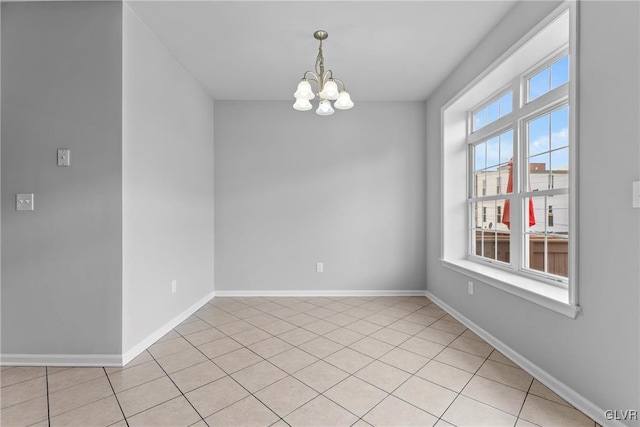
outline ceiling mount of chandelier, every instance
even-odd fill
[[[325,70],[322,43],[328,37],[328,33],[323,30],[319,30],[314,33],[314,38],[319,41],[319,49],[314,71],[306,71],[298,85],[297,90],[294,94],[296,101],[293,106],[294,109],[300,111],[307,111],[313,108],[310,102],[317,94],[319,98],[319,105],[315,112],[319,115],[330,115],[334,113],[334,108],[343,110],[351,109],[354,105],[344,84],[341,80],[334,78],[332,70]],[[310,82],[315,82],[317,86],[317,92],[314,92]],[[331,101],[335,101],[332,107]],[[340,91],[338,85],[342,87]]]

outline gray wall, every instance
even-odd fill
[[[2,290],[2,353],[8,354],[118,354],[121,350],[121,264],[122,260],[121,243],[121,4],[117,2],[54,2],[22,3],[2,3]],[[35,193],[35,212],[19,212],[15,211],[15,193]],[[72,166],[67,168],[56,167],[56,149],[71,148]]]
[[[302,113],[292,109],[292,102],[238,102],[216,101],[215,109],[216,291],[308,291],[419,290],[425,287],[425,104],[421,102],[359,102],[350,111],[338,111],[330,117],[319,117],[312,111]],[[325,273],[316,273],[316,262],[324,262]]]
[[[427,102],[427,156],[428,208],[427,289],[513,349],[600,407],[606,409],[624,408],[637,409],[639,398],[639,281],[640,237],[639,210],[631,208],[631,182],[639,178],[639,85],[639,4],[635,2],[605,2],[585,1],[580,4],[579,115],[579,256],[578,260],[580,304],[583,312],[573,320],[486,285],[476,282],[474,297],[467,295],[467,278],[444,268],[440,265],[440,144],[440,108],[556,6],[552,2],[525,2],[517,6],[452,74]]]
[[[123,185],[123,353],[127,351],[207,295],[213,292],[214,269],[213,264],[214,225],[213,192],[213,100],[178,63],[133,12],[125,4],[123,18]],[[175,295],[171,291],[171,280],[177,280],[178,286]]]

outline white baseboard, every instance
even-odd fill
[[[213,298],[215,293],[211,292],[179,315],[175,317],[123,354],[0,354],[0,366],[58,366],[81,367],[119,367],[123,366],[145,350],[156,341],[174,328]]]
[[[28,354],[2,354],[0,357],[0,366],[39,366],[82,367],[117,367],[121,366],[122,356],[119,354]]]
[[[427,290],[424,295],[438,305],[463,324],[531,375],[565,400],[570,404],[603,426],[614,427],[625,427],[625,424],[617,420],[608,420],[604,418],[605,411],[593,403],[523,356],[515,351],[498,339],[453,308]]]
[[[214,291],[214,295],[218,297],[350,297],[379,296],[425,296],[425,290],[311,290],[307,291],[293,290],[241,290],[239,291]]]
[[[194,313],[214,297],[214,292],[211,292],[174,318],[162,326],[128,350],[122,355],[122,367],[144,351],[155,342],[177,326]]]

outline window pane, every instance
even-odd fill
[[[557,150],[551,152],[551,169],[554,171],[564,171],[568,170],[568,161],[569,151],[568,147],[563,149]]]
[[[488,201],[483,204],[484,213],[483,217],[484,221],[484,227],[489,230],[494,230],[496,226],[496,201]]]
[[[487,122],[487,109],[485,108],[475,113],[474,118],[474,130],[476,130],[480,129],[485,126],[486,126]]]
[[[540,197],[534,197],[526,199],[524,210],[525,216],[525,228],[526,232],[539,233],[546,233],[546,225],[545,216],[547,207],[546,206],[546,201],[544,196]]]
[[[474,237],[472,253],[478,256],[507,263],[510,262],[510,235],[508,227],[500,222],[504,211],[505,200],[479,202],[472,204],[472,232]]]
[[[537,154],[549,151],[550,143],[549,133],[550,129],[550,115],[547,114],[529,122],[528,123],[529,151],[529,156],[533,156]]]
[[[497,186],[499,175],[499,170],[490,170],[486,172],[486,188],[485,186],[486,191],[484,195],[489,196],[499,194],[496,190],[497,190]]]
[[[568,261],[568,248],[569,238],[562,236],[554,236],[534,234],[526,236],[526,245],[527,249],[525,267],[529,269],[552,274],[563,277],[568,277],[569,264]]]
[[[501,199],[496,201],[496,224],[495,229],[500,232],[509,233],[510,228],[510,208],[506,199]]]
[[[486,143],[483,142],[474,146],[475,162],[475,170],[477,171],[486,168]]]
[[[510,130],[500,135],[499,140],[500,138],[500,164],[506,164],[512,159],[513,155],[513,132],[514,131]]]
[[[568,235],[569,229],[569,194],[560,194],[560,195],[547,196],[547,232],[562,235]]]
[[[511,91],[506,94],[500,99],[500,117],[502,117],[512,112],[512,93]]]
[[[525,264],[525,268],[542,272],[545,272],[546,255],[545,252],[545,235],[531,234],[526,236],[525,240],[527,249],[527,261]]]
[[[549,154],[545,152],[545,154],[529,158],[529,178],[528,176],[529,191],[537,191],[549,189]]]
[[[496,100],[487,107],[488,111],[488,119],[487,123],[491,123],[498,119],[499,117],[499,100]]]
[[[551,70],[551,89],[554,89],[569,81],[569,56],[567,55],[556,62],[552,65]]]
[[[550,188],[568,188],[569,186],[568,176],[569,166],[569,148],[553,151],[551,153],[551,172],[552,180]]]
[[[568,277],[569,264],[568,259],[568,248],[569,238],[562,236],[547,236],[547,272],[553,274],[564,277]]]
[[[551,113],[551,149],[560,148],[568,145],[569,141],[568,120],[568,105]]]
[[[486,191],[486,170],[477,171],[474,176],[474,187],[472,196],[474,197],[483,196]]]
[[[568,194],[532,198],[530,204],[524,212],[527,219],[527,232],[524,236],[527,250],[524,268],[531,269],[564,277],[568,277],[568,244],[569,240],[568,231]]]
[[[475,232],[475,238],[473,243],[474,247],[474,249],[473,253],[478,256],[482,256],[483,252],[483,237],[482,239],[483,232],[480,230],[476,231]]]
[[[482,208],[483,202],[475,202],[477,203],[472,203],[472,214],[471,212],[472,220],[471,227],[475,229],[482,229]]]
[[[509,233],[505,233],[498,232],[496,235],[496,240],[497,250],[496,259],[503,262],[508,263],[510,262],[510,237]]]
[[[513,189],[512,163],[507,163],[509,164],[502,165],[499,170],[500,174],[501,194],[507,194],[512,193]]]
[[[489,231],[483,231],[483,252],[481,256],[490,259],[496,259],[496,233]]]
[[[500,137],[496,136],[487,141],[487,167],[490,168],[499,164],[500,157],[499,148],[500,150],[499,138]]]
[[[484,108],[473,113],[473,131],[476,131],[512,112],[512,92],[510,91],[501,97],[492,101],[489,105]]]
[[[529,79],[529,95],[528,100],[531,101],[537,98],[546,93],[550,90],[550,68],[546,68],[534,76]]]

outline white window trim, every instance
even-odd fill
[[[531,302],[574,319],[580,310],[578,302],[578,279],[577,275],[578,245],[577,225],[578,221],[577,202],[578,192],[577,185],[578,167],[577,163],[578,117],[577,86],[578,74],[577,33],[577,1],[566,1],[545,18],[468,85],[441,109],[441,181],[442,185],[441,198],[441,264],[447,268],[490,285]],[[504,270],[487,263],[475,262],[467,259],[468,249],[468,187],[464,192],[459,184],[450,185],[446,182],[463,182],[467,186],[467,167],[461,169],[460,164],[462,156],[469,161],[466,153],[469,121],[468,117],[469,111],[479,108],[487,98],[503,91],[505,78],[496,80],[494,71],[509,69],[517,60],[517,53],[537,36],[542,31],[549,26],[569,10],[569,53],[571,61],[568,90],[569,104],[570,159],[569,198],[570,219],[569,230],[569,264],[568,287],[555,286],[531,276]],[[539,67],[543,61],[549,61],[562,47],[557,45],[554,51],[545,53],[528,66],[518,70],[518,78],[526,77]],[[479,95],[474,90],[479,84],[488,80],[495,84],[502,80],[501,86],[495,86],[491,92]],[[537,99],[523,106],[534,113]],[[514,94],[514,99],[524,97],[526,93]],[[535,44],[528,44],[528,50],[538,48]],[[484,127],[477,132],[480,139]],[[465,108],[458,108],[463,99]],[[465,154],[459,153],[463,146]],[[507,80],[517,76],[511,75]]]

